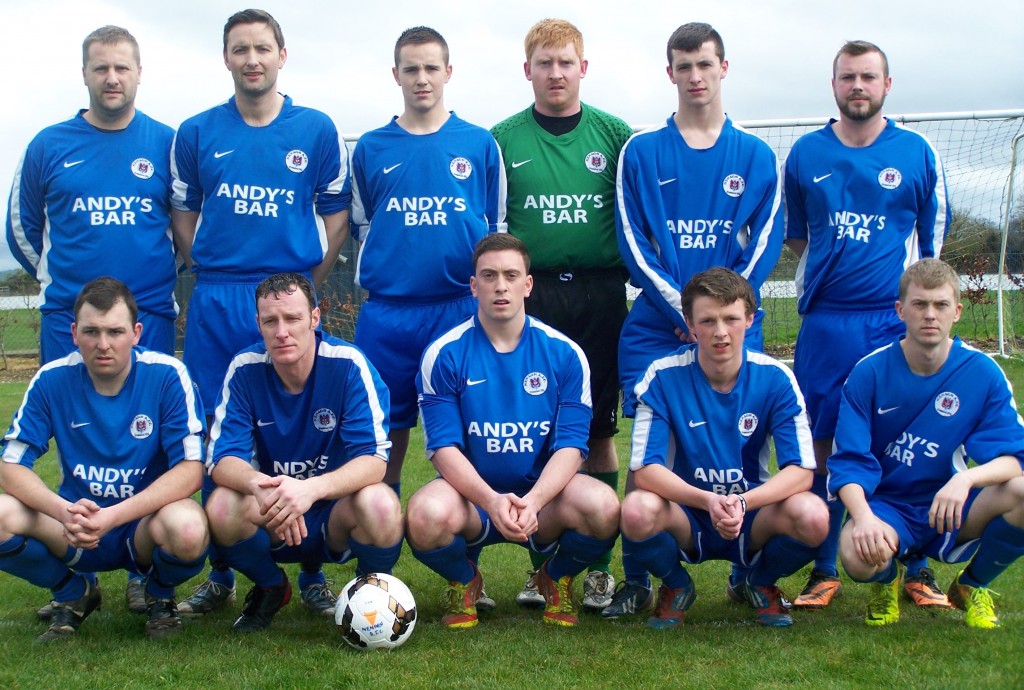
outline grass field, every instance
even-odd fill
[[[242,637],[228,630],[249,584],[239,582],[239,604],[201,620],[187,621],[184,633],[170,640],[151,642],[143,634],[144,619],[127,613],[123,599],[124,574],[103,574],[105,602],[73,639],[44,647],[33,642],[44,628],[33,612],[49,598],[46,593],[3,573],[0,579],[0,688],[294,688],[345,687],[470,688],[701,688],[1020,687],[1024,679],[1021,636],[1024,631],[1024,566],[1017,564],[996,583],[998,608],[1004,627],[998,631],[968,630],[959,613],[935,616],[906,607],[899,625],[870,630],[861,622],[869,588],[845,580],[842,595],[828,611],[798,613],[792,629],[765,629],[755,625],[749,608],[729,603],[724,594],[726,563],[708,563],[691,568],[699,596],[682,629],[658,632],[646,629],[641,618],[611,622],[586,614],[576,630],[555,630],[541,624],[540,612],[519,610],[513,601],[529,566],[526,551],[511,544],[486,549],[480,562],[489,593],[499,605],[474,631],[449,632],[438,625],[443,582],[404,551],[395,571],[417,596],[419,620],[410,642],[395,652],[360,653],[346,648],[330,620],[313,618],[295,601],[279,613],[268,632]],[[406,495],[434,474],[422,453],[422,437],[414,436],[404,482]],[[0,383],[0,415],[7,419],[23,397],[25,383]],[[1018,389],[1024,391],[1024,360],[1003,363]],[[338,587],[353,576],[352,565],[327,568]],[[805,580],[806,570],[779,584],[794,596]],[[40,463],[40,471],[51,483],[57,479],[52,453]],[[935,566],[944,587],[956,573],[954,566]],[[619,457],[626,457],[628,422],[618,436]],[[612,571],[622,576],[618,548]]]

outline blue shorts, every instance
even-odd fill
[[[851,371],[858,361],[875,350],[894,341],[905,332],[905,327],[896,314],[893,307],[882,310],[866,311],[841,311],[813,310],[803,316],[796,344],[793,371],[804,397],[814,439],[827,439],[834,436],[837,420],[842,387]]]
[[[363,304],[358,317],[353,343],[366,353],[390,391],[390,428],[395,429],[408,429],[416,426],[418,413],[416,379],[422,353],[437,338],[475,314],[477,309],[476,299],[471,296],[463,296],[443,302],[420,304],[371,297]]]
[[[65,356],[77,350],[72,337],[71,326],[74,319],[72,310],[43,311],[40,326],[40,363],[45,364]],[[139,311],[138,321],[144,326],[140,338],[140,345],[149,349],[175,356],[175,319]]]
[[[535,541],[533,535],[529,537],[527,542],[511,542],[504,537],[498,529],[494,526],[489,514],[480,507],[474,505],[482,524],[481,532],[475,537],[467,541],[467,547],[473,549],[481,549],[486,546],[502,543],[513,543],[528,548],[533,551],[547,555],[553,554],[558,546],[558,540],[544,544],[539,543]]]
[[[351,548],[340,554],[332,553],[328,547],[328,529],[331,512],[339,500],[321,501],[314,503],[304,516],[308,536],[297,546],[289,546],[282,541],[272,545],[270,555],[276,563],[313,562],[343,564],[353,557]]]
[[[899,552],[897,556],[901,558],[907,554],[922,555],[946,563],[958,563],[970,559],[978,549],[980,538],[958,544],[959,528],[940,534],[928,524],[928,513],[930,505],[910,505],[900,501],[881,497],[871,497],[868,501],[870,508],[877,518],[894,528],[899,538]],[[979,487],[970,491],[962,512],[962,523],[966,520],[973,502],[982,491]]]
[[[187,308],[186,327],[183,360],[199,390],[205,412],[212,417],[218,395],[231,360],[238,352],[262,340],[256,317],[255,290],[266,274],[228,274],[216,272],[198,272],[196,284]]]
[[[749,553],[750,533],[754,520],[759,509],[752,509],[745,514],[740,534],[736,539],[728,540],[722,538],[714,527],[708,512],[679,504],[689,520],[693,538],[692,552],[679,548],[679,559],[689,564],[695,564],[710,560],[725,560],[749,567],[755,565],[759,561],[760,551]]]
[[[640,294],[627,317],[620,336],[618,362],[619,376],[623,394],[623,416],[631,418],[635,415],[636,399],[634,393],[634,386],[653,361],[677,351],[684,344],[674,332],[675,328],[657,309],[651,301]],[[760,308],[755,314],[754,322],[746,332],[744,344],[750,350],[763,351],[763,337],[762,324],[764,313]]]
[[[141,518],[115,528],[102,537],[98,546],[93,549],[78,549],[71,561],[67,562],[68,567],[79,572],[92,573],[123,569],[136,573],[147,573],[150,566],[139,566],[134,539]]]

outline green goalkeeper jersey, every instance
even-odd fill
[[[583,104],[581,121],[572,131],[556,137],[537,124],[532,106],[496,125],[491,130],[502,152],[508,185],[507,214],[508,231],[525,242],[530,252],[532,267],[537,270],[599,269],[623,266],[617,245],[614,216],[616,173],[620,150],[633,131],[622,119]]]

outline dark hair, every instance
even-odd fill
[[[291,272],[274,274],[262,280],[256,288],[255,297],[257,308],[260,299],[267,297],[271,295],[278,297],[282,294],[292,294],[298,290],[305,295],[311,311],[317,306],[313,287],[310,281],[302,274]]]
[[[699,50],[705,42],[712,41],[715,45],[715,52],[720,61],[725,59],[724,44],[720,35],[710,24],[698,22],[691,22],[678,27],[668,40],[666,53],[669,66],[672,66],[672,50],[678,50],[684,52],[693,52]]]
[[[871,42],[860,40],[846,42],[837,53],[833,62],[833,77],[835,77],[839,59],[842,55],[857,56],[873,52],[878,53],[881,57],[883,65],[883,77],[888,79],[889,73],[888,59],[884,52],[876,45]]]
[[[140,59],[140,52],[138,43],[134,36],[124,28],[112,25],[108,25],[97,29],[90,33],[84,40],[82,45],[83,61],[83,66],[87,63],[88,57],[88,50],[93,43],[100,43],[106,45],[115,45],[122,42],[129,43],[132,47],[135,60],[137,65],[141,64]]]
[[[73,311],[76,323],[83,305],[87,304],[102,312],[109,312],[119,301],[123,301],[127,308],[133,325],[138,321],[138,306],[132,293],[122,281],[108,276],[103,276],[88,282],[80,291],[74,304]]]
[[[510,250],[518,252],[523,258],[526,272],[530,272],[530,256],[526,245],[518,237],[505,233],[494,233],[487,235],[478,242],[474,251],[472,258],[473,272],[475,273],[479,257],[486,252]]]
[[[745,314],[749,316],[755,312],[757,308],[756,297],[752,288],[748,281],[733,270],[722,267],[715,267],[694,275],[684,288],[682,292],[682,307],[685,318],[689,321],[693,319],[693,304],[698,297],[709,297],[717,301],[724,306],[729,305],[739,300],[743,300],[745,304]]]
[[[422,26],[417,26],[404,30],[395,44],[394,53],[395,66],[398,67],[400,49],[408,45],[420,45],[430,43],[438,43],[442,48],[444,63],[446,67],[449,62],[449,50],[447,42],[440,33],[430,27]]]
[[[223,34],[223,51],[227,52],[227,43],[230,30],[239,25],[246,24],[263,23],[270,27],[272,30],[279,49],[286,47],[282,30],[280,25],[269,12],[257,9],[247,9],[235,13],[229,17],[224,27]]]

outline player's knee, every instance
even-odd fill
[[[357,524],[361,526],[374,537],[374,541],[383,541],[387,546],[401,539],[403,529],[400,503],[397,496],[391,488],[381,482],[363,488],[353,496],[353,506]]]
[[[634,541],[646,539],[653,535],[655,528],[655,520],[659,505],[664,500],[654,494],[643,490],[636,490],[626,496],[621,506],[620,529],[624,536]]]
[[[177,558],[184,560],[194,560],[200,557],[207,549],[210,537],[208,521],[204,510],[190,498],[167,507],[174,509],[166,517],[166,522],[170,551]]]
[[[23,530],[21,523],[20,517],[27,509],[22,502],[8,494],[0,494],[0,540],[5,541],[11,538]]]
[[[414,547],[421,548],[424,544],[434,542],[438,536],[446,531],[443,526],[447,524],[452,508],[437,496],[417,492],[410,499],[407,506],[405,524],[407,538]]]
[[[804,492],[789,498],[789,507],[795,529],[795,537],[800,541],[810,546],[818,546],[826,539],[829,528],[829,509],[822,499],[808,492]]]
[[[217,537],[226,532],[232,531],[247,520],[243,496],[234,490],[223,487],[217,487],[207,498],[204,508],[208,519],[211,532]]]

